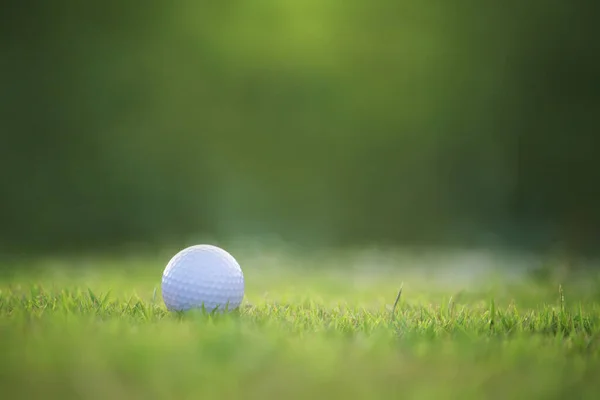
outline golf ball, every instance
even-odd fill
[[[210,245],[195,245],[182,250],[172,257],[164,270],[161,287],[163,299],[167,309],[174,311],[183,311],[195,308],[203,308],[208,312],[231,310],[238,308],[244,296],[244,277],[240,266],[233,256],[221,248]]]

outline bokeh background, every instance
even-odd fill
[[[600,78],[598,7],[594,2],[568,1],[488,2],[420,0],[277,1],[273,0],[206,2],[113,1],[87,2],[59,1],[7,1],[0,12],[0,249],[4,254],[97,251],[130,245],[153,246],[196,238],[268,237],[303,246],[503,246],[532,249],[564,248],[579,254],[595,252],[600,234],[600,170],[599,151]]]

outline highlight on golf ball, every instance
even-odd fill
[[[216,311],[220,312],[233,310],[239,308],[244,296],[244,279],[242,269],[234,257],[226,251],[216,246],[203,244],[192,246],[179,251],[168,263],[163,273],[161,288],[164,302],[169,311],[183,311],[203,308],[209,312]]]

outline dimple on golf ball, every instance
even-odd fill
[[[218,247],[210,245],[195,245],[182,250],[172,257],[164,271],[161,284],[163,300],[167,308],[172,311],[184,311],[196,308],[203,308],[207,311],[230,311],[239,307],[244,296],[244,277],[240,266],[234,257],[226,251]]]

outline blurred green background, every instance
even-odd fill
[[[460,246],[497,244],[527,247],[565,246],[581,253],[596,248],[600,234],[600,175],[598,118],[600,114],[598,7],[591,2],[543,1],[490,3],[461,0],[455,2],[424,0],[275,1],[271,0],[207,2],[112,1],[88,2],[9,1],[0,14],[0,182],[0,247],[3,252],[101,249],[126,243],[156,245],[200,235],[218,238],[264,235],[307,246],[341,246],[374,243],[396,245],[422,244]]]

